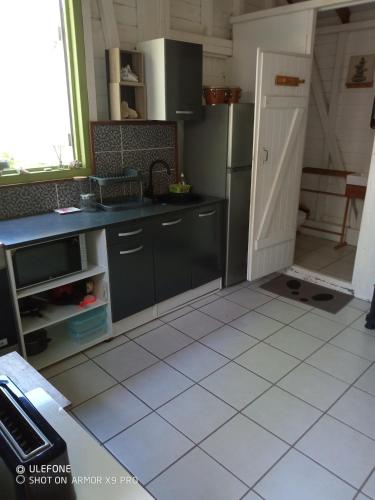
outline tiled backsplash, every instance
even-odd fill
[[[176,181],[177,162],[176,124],[167,122],[156,122],[122,123],[116,122],[93,122],[92,127],[92,147],[96,169],[95,175],[102,177],[106,176],[121,175],[123,167],[133,167],[142,173],[145,185],[148,179],[148,168],[151,162],[157,159],[164,159],[172,169],[170,177],[162,168],[156,168],[154,172],[154,184],[156,193],[167,191],[168,184]],[[0,187],[0,219],[6,219],[49,212],[56,208],[71,206],[79,206],[80,192],[89,192],[89,180],[81,181],[67,180],[63,181]],[[116,187],[103,189],[103,195],[107,197],[117,196],[123,193],[123,187]],[[132,195],[129,185],[127,192]],[[97,191],[93,184],[92,190]]]

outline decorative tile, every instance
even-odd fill
[[[100,177],[113,176],[119,176],[123,174],[122,157],[121,152],[95,152],[95,164],[96,166],[95,175]],[[102,188],[105,193],[106,187]]]
[[[223,467],[198,448],[195,448],[150,483],[149,482],[148,488],[155,498],[166,500],[217,500],[240,499],[246,492],[248,488]]]
[[[148,482],[167,467],[193,447],[193,443],[157,415],[154,412],[106,443],[106,448],[134,475],[144,483]]]
[[[277,387],[273,387],[241,412],[247,416],[292,445],[321,415],[321,412],[306,403],[282,390]]]
[[[0,204],[0,218],[7,219],[50,212],[57,207],[56,183],[50,182],[48,183],[39,183],[6,187],[1,187]]]
[[[232,472],[249,486],[251,486],[287,451],[288,447],[286,444],[245,417],[241,415],[237,415],[199,445],[205,451]]]
[[[80,193],[89,193],[89,184],[88,180],[81,181],[68,180],[68,181],[56,182],[57,192],[57,207],[62,208],[74,206],[79,208],[80,204]]]
[[[135,149],[160,148],[175,147],[176,141],[176,124],[123,124],[121,126],[122,150]]]
[[[352,488],[322,467],[295,450],[290,450],[270,472],[256,485],[255,490],[264,498],[268,500],[351,500],[355,497],[356,490]]]
[[[92,138],[93,150],[97,152],[108,152],[121,151],[121,130],[119,125],[110,125],[96,124],[92,126]]]

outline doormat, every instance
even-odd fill
[[[284,275],[282,275],[262,285],[261,288],[276,294],[296,301],[297,302],[304,303],[328,312],[334,314],[338,312],[352,300],[352,296],[335,290],[302,280]]]

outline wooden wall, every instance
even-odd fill
[[[370,115],[375,92],[374,88],[362,89],[347,89],[345,85],[350,57],[354,55],[375,53],[375,24],[373,28],[354,31],[348,31],[343,34],[335,33],[317,34],[315,45],[315,59],[322,81],[326,102],[330,103],[333,98],[331,93],[333,85],[338,87],[337,103],[332,124],[341,154],[344,168],[351,171],[368,174],[374,137],[374,131],[369,127]],[[314,97],[312,96],[310,102],[304,162],[305,166],[326,168],[326,138],[324,133]],[[342,221],[345,200],[341,198],[302,193],[302,202],[311,209],[312,219],[320,223],[319,227],[327,229],[327,224],[339,225]],[[305,175],[303,179],[303,186],[310,188],[321,188],[336,192],[343,192],[345,184],[343,180]],[[352,243],[356,243],[360,226],[363,203],[358,200],[359,215],[356,219],[353,213],[349,224],[353,229],[349,235]],[[343,63],[337,76],[339,82],[335,81],[335,63],[339,49],[343,51]]]

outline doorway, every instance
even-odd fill
[[[364,201],[374,139],[374,131],[370,126],[371,112],[375,93],[373,83],[375,44],[375,4],[365,4],[344,9],[347,17],[342,21],[343,9],[319,12],[315,37],[314,57],[301,186],[297,234],[293,269],[309,275],[323,276],[326,282],[350,284],[352,280]]]

